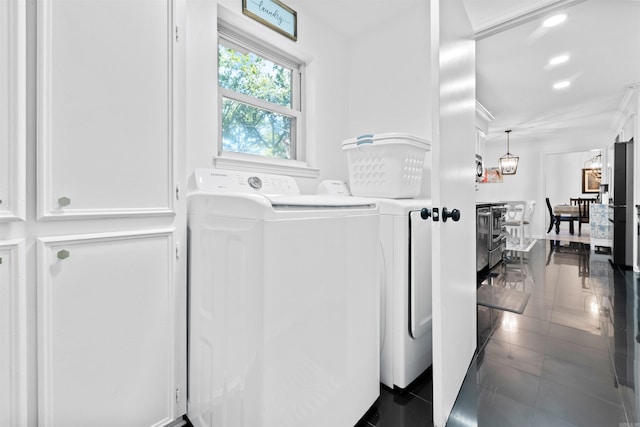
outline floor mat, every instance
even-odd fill
[[[525,309],[531,294],[529,292],[525,292],[508,289],[500,286],[492,286],[484,283],[477,291],[477,304],[488,307],[516,313],[521,315]]]

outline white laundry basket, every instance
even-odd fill
[[[413,198],[419,195],[421,188],[426,151],[430,151],[430,142],[412,135],[404,133],[385,133],[364,135],[343,141],[342,149],[346,152],[348,165],[351,195],[365,197],[400,198]]]

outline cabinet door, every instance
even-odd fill
[[[175,314],[173,274],[175,259],[171,230],[140,234],[109,234],[39,239],[38,250],[38,396],[39,426],[97,425],[110,426],[162,426],[174,420],[176,399],[176,370],[174,328]]]
[[[173,2],[169,0],[38,0],[38,213],[41,218],[122,216],[171,213],[173,209],[173,94],[172,90],[173,50]]]
[[[0,426],[26,426],[26,332],[25,266],[23,240],[6,242],[0,241]]]
[[[2,0],[0,4],[0,159],[0,221],[21,219],[25,219],[25,116],[26,112],[25,105],[25,2],[21,0]]]

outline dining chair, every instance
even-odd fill
[[[512,242],[518,244],[522,247],[524,246],[526,235],[525,228],[530,225],[531,220],[534,208],[535,208],[535,201],[508,201],[504,203],[507,209],[505,216],[505,221],[504,225],[507,232],[511,238]],[[530,229],[528,234],[530,235]]]
[[[521,246],[524,242],[524,214],[526,207],[526,201],[504,201],[505,205],[507,209],[505,215],[504,227],[508,234],[507,237],[511,243],[519,243]]]
[[[578,219],[578,216],[566,215],[558,215],[554,214],[549,198],[546,198],[546,203],[548,210],[550,218],[550,223],[547,232],[548,234],[554,226],[555,224],[556,234],[560,233],[559,232],[560,224],[562,222],[569,222],[570,234],[574,234],[574,225],[573,221]]]
[[[595,203],[596,199],[590,198],[589,199],[583,198],[579,198],[577,203],[579,210],[578,221],[579,235],[581,235],[581,227],[583,223],[589,223],[590,221],[589,216],[590,218],[589,208],[591,203]]]

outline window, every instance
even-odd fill
[[[272,159],[291,160],[303,160],[299,146],[302,117],[301,106],[301,84],[302,64],[265,46],[247,39],[222,27],[219,33],[218,46],[218,79],[220,136],[219,153],[238,153]]]

